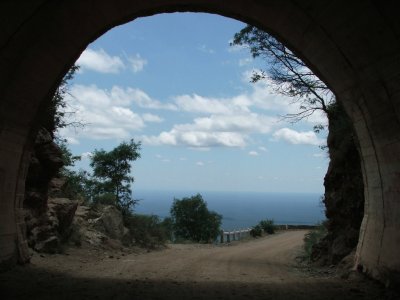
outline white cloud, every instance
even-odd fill
[[[227,115],[212,115],[209,117],[195,118],[193,123],[187,124],[183,124],[175,125],[174,128],[180,131],[195,131],[218,132],[242,132],[249,133],[253,132],[264,133],[269,133],[276,122],[276,118],[258,114],[254,113],[247,114]]]
[[[255,151],[250,151],[248,154],[251,156],[259,156],[259,153]]]
[[[198,161],[197,163],[196,161],[196,165],[201,167],[204,166],[204,162],[200,161]]]
[[[163,119],[157,115],[152,114],[148,113],[146,113],[142,115],[142,119],[146,122],[160,123],[163,122]]]
[[[242,109],[239,105],[235,105],[231,99],[206,98],[196,94],[191,95],[182,95],[174,97],[175,103],[179,109],[185,111],[194,113],[217,114],[231,114],[235,112],[241,111]]]
[[[178,108],[174,104],[168,103],[162,103],[159,101],[151,98],[148,94],[143,91],[139,89],[129,87],[124,89],[124,88],[117,86],[113,86],[111,90],[110,95],[115,103],[123,105],[127,105],[133,103],[137,105],[142,108],[153,109],[158,109],[175,110]]]
[[[269,115],[282,116],[289,114],[296,114],[300,112],[298,103],[293,103],[293,99],[291,98],[276,94],[267,81],[260,81],[255,84],[250,84],[249,82],[253,72],[260,71],[255,69],[243,72],[243,81],[248,82],[251,88],[249,92],[242,93],[229,98],[222,98],[206,97],[196,94],[189,95],[187,94],[174,97],[176,109],[193,113],[210,114],[221,114],[228,115],[249,113],[254,109],[265,110]],[[324,113],[320,111],[315,111],[312,115],[303,120],[312,124],[327,124],[327,119]]]
[[[230,132],[210,132],[192,131],[186,132],[173,129],[168,132],[163,132],[156,136],[142,136],[141,139],[145,144],[154,145],[185,146],[198,149],[208,149],[208,147],[216,147],[220,146],[231,147],[244,147],[246,144],[246,137],[238,133]]]
[[[139,131],[144,128],[146,120],[151,116],[142,117],[131,110],[130,107],[131,103],[136,101],[127,91],[117,87],[113,87],[111,91],[100,89],[94,85],[87,86],[83,85],[73,85],[69,94],[65,97],[68,104],[66,110],[75,112],[72,116],[74,120],[82,121],[85,125],[80,134],[82,137],[94,139],[125,139],[132,136],[132,132]],[[59,133],[70,140],[74,135],[73,130],[69,128],[65,128]],[[153,121],[155,120],[155,116],[152,115]]]
[[[257,148],[260,149],[258,150],[265,152],[267,151],[267,148],[262,146],[261,146]]]
[[[143,70],[144,66],[148,63],[148,61],[140,56],[140,54],[136,54],[133,56],[128,58],[131,68],[134,73],[137,73]]]
[[[80,156],[82,160],[90,159],[93,155],[93,153],[91,152],[85,152],[80,155]]]
[[[313,131],[300,132],[287,128],[282,128],[275,132],[273,135],[277,140],[283,140],[289,143],[294,144],[322,145],[325,142],[321,139],[319,139]]]
[[[244,59],[239,59],[239,66],[242,66],[240,67],[248,65],[252,62],[252,58],[242,58]]]
[[[102,73],[118,73],[126,67],[120,57],[116,56],[111,56],[106,52],[103,49],[95,50],[89,48],[84,51],[79,58],[76,63],[84,70],[86,69]]]
[[[169,131],[162,132],[157,136],[143,136],[142,141],[147,144],[154,145],[186,146],[191,148],[206,149],[210,147],[217,147],[221,146],[228,147],[245,147],[250,133],[269,133],[272,129],[275,119],[270,117],[251,113],[252,114],[234,115],[211,115],[210,117],[196,118],[193,123],[181,124],[177,124]]]
[[[200,45],[197,49],[202,52],[209,54],[214,54],[215,52],[215,50],[211,49],[207,46],[203,44],[204,45]]]

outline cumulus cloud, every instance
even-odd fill
[[[202,96],[195,94],[191,95],[182,95],[174,97],[175,103],[179,110],[195,113],[214,114],[231,114],[240,111],[244,111],[240,105],[235,105],[232,99],[223,99],[202,97]]]
[[[95,85],[73,85],[66,99],[68,106],[67,110],[74,111],[73,118],[86,124],[80,134],[83,137],[94,139],[125,139],[132,136],[132,132],[136,132],[142,130],[145,126],[145,122],[161,122],[162,120],[159,116],[147,113],[141,116],[130,109],[131,105],[135,104],[142,107],[151,108],[170,108],[156,100],[151,99],[147,94],[140,90],[129,88],[125,89],[115,86],[110,90],[104,90],[99,88]],[[60,134],[70,140],[76,139],[72,130],[68,128],[61,129]]]
[[[260,154],[256,151],[250,151],[248,154],[251,156],[257,156]]]
[[[129,63],[131,68],[134,73],[137,73],[143,70],[144,66],[148,63],[148,61],[140,56],[140,54],[136,54],[133,56],[128,58]]]
[[[128,105],[133,103],[137,105],[142,108],[151,109],[160,109],[173,110],[177,110],[177,108],[174,104],[168,103],[163,103],[157,100],[150,97],[147,93],[142,90],[135,88],[127,87],[129,88],[124,88],[117,86],[113,86],[109,93],[114,102],[121,105]]]
[[[157,136],[143,136],[142,141],[147,144],[154,145],[186,146],[193,148],[205,148],[222,146],[227,147],[245,147],[249,138],[249,134],[254,133],[267,133],[271,132],[275,119],[270,117],[251,113],[252,114],[234,115],[212,115],[209,117],[198,118],[194,119],[193,123],[179,124],[174,125],[171,130],[162,132]]]
[[[90,70],[102,73],[118,73],[126,67],[120,57],[116,56],[112,56],[107,53],[103,49],[95,50],[89,48],[84,51],[79,58],[76,63],[80,66],[82,70]]]
[[[282,116],[289,114],[295,114],[300,112],[298,103],[293,103],[293,99],[275,93],[267,82],[259,82],[251,85],[251,90],[229,98],[223,98],[205,97],[197,94],[187,95],[180,95],[173,98],[176,109],[192,113],[211,114],[222,114],[227,115],[249,113],[254,109],[265,110],[269,115]],[[315,111],[311,116],[303,120],[313,124],[327,124],[327,119],[323,112],[319,111]],[[243,75],[247,82],[248,82],[253,70],[249,70]]]
[[[156,136],[143,136],[141,139],[145,144],[154,145],[187,146],[188,147],[195,148],[206,149],[210,147],[216,147],[220,146],[231,147],[244,147],[246,144],[246,137],[241,134],[233,132],[210,132],[192,131],[186,132],[173,129],[168,132],[163,132]]]
[[[146,113],[142,115],[143,120],[146,122],[160,123],[163,122],[163,119],[157,115],[152,114],[148,113]]]
[[[311,145],[320,145],[324,144],[324,141],[316,136],[315,132],[312,131],[300,132],[288,128],[284,128],[277,130],[272,136],[278,140],[283,140],[291,144],[295,144],[296,145],[300,144]]]
[[[187,124],[183,124],[175,125],[175,129],[182,131],[196,131],[219,132],[240,132],[249,133],[253,132],[264,133],[269,133],[271,130],[274,123],[276,123],[276,118],[258,114],[254,113],[247,114],[227,115],[212,115],[209,117],[195,118],[193,123]]]

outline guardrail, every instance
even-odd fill
[[[233,241],[238,241],[246,237],[250,236],[250,234],[251,228],[245,228],[247,229],[243,229],[231,231],[227,231],[221,230],[219,237],[217,237],[216,242],[217,243],[221,243],[221,244],[225,243],[229,243]]]
[[[238,241],[242,239],[250,236],[250,232],[253,228],[248,228],[244,229],[230,231],[227,231],[221,230],[219,236],[216,238],[215,243],[218,244],[229,243],[233,241]],[[293,225],[282,224],[278,225],[274,225],[276,230],[296,230],[309,229],[313,229],[317,226],[315,225]]]

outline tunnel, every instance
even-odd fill
[[[98,1],[61,0],[57,1],[42,0],[28,1],[15,0],[0,2],[0,60],[1,64],[0,83],[0,267],[4,268],[29,261],[29,251],[25,236],[23,205],[25,181],[33,138],[36,134],[42,105],[51,98],[64,75],[77,59],[87,45],[112,28],[138,18],[161,13],[178,12],[206,12],[233,18],[259,27],[276,36],[301,58],[329,87],[344,106],[354,125],[359,142],[365,193],[365,210],[354,263],[354,267],[384,282],[398,276],[400,269],[400,158],[400,24],[396,1],[357,0],[351,1],[338,0],[330,1],[308,0],[166,0],[134,1],[130,0]]]

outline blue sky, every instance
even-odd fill
[[[322,115],[315,115],[297,124],[291,124],[281,119],[281,115],[296,112],[299,108],[287,98],[274,94],[269,84],[265,82],[254,84],[249,82],[251,71],[266,67],[263,61],[251,59],[248,49],[229,46],[230,39],[246,24],[216,15],[187,13],[183,14],[164,14],[139,19],[113,29],[88,46],[76,63],[82,67],[71,84],[67,110],[76,112],[70,118],[87,124],[83,129],[66,128],[59,133],[68,140],[72,153],[84,156],[77,168],[88,168],[88,157],[94,148],[110,150],[124,140],[134,139],[142,142],[141,158],[133,164],[134,189],[187,190],[197,192],[217,190],[271,192],[323,192],[323,179],[328,164],[327,153],[317,147],[324,143],[326,132],[319,135],[312,132],[313,125],[327,122]]]

